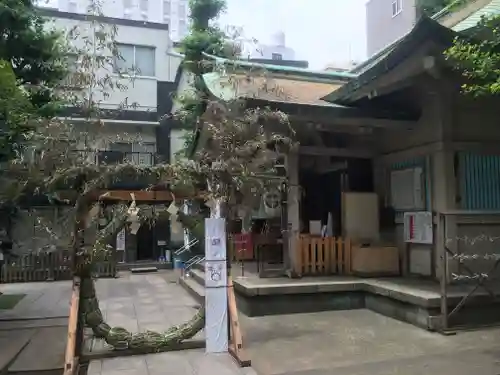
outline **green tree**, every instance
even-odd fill
[[[49,30],[43,18],[38,14],[32,0],[0,0],[0,59],[1,63],[0,114],[0,121],[2,125],[2,132],[0,138],[0,143],[3,158],[11,158],[16,151],[22,147],[24,137],[29,131],[34,116],[41,118],[49,118],[55,116],[60,105],[58,91],[54,90],[68,73],[64,59],[66,52],[66,46],[60,32]]]
[[[33,109],[27,95],[26,91],[17,85],[16,78],[9,62],[0,60],[0,151],[0,157],[3,159],[14,157],[16,149],[24,141],[20,137],[29,130],[29,120],[33,113]]]
[[[483,17],[476,28],[474,34],[470,37],[464,37],[462,36],[455,38],[453,45],[445,53],[446,59],[453,63],[455,69],[459,71],[465,79],[462,88],[464,93],[471,94],[475,96],[492,95],[498,95],[500,92],[500,54],[499,50],[500,42],[500,16]]]
[[[448,6],[451,5],[459,7],[464,4],[468,0],[419,0],[419,7],[422,13],[430,17],[437,13]]]
[[[54,104],[58,102],[53,88],[58,85],[65,76],[67,71],[63,59],[66,47],[61,38],[60,32],[47,28],[44,20],[37,12],[32,0],[0,0],[0,59],[11,63],[15,75],[19,84],[24,86],[27,91],[28,97],[34,108],[43,116],[52,116],[55,112]]]

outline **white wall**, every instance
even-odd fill
[[[95,96],[103,108],[115,108],[119,105],[127,104],[129,106],[136,104],[136,106],[126,108],[130,110],[157,111],[157,81],[173,81],[175,77],[169,68],[171,64],[170,57],[167,53],[169,42],[168,31],[166,25],[150,25],[144,27],[116,25],[116,42],[120,43],[151,47],[155,48],[155,77],[140,77],[120,79],[113,71],[112,66],[103,67],[98,73],[99,78],[109,77],[116,82],[127,87],[124,89],[112,89],[106,84],[107,97],[100,88],[93,91]],[[80,36],[72,41],[73,45],[78,49],[87,49],[85,39],[94,35],[91,22],[59,17],[52,19],[48,26],[67,31],[77,28]],[[111,31],[112,26],[108,26],[108,32]],[[104,53],[110,54],[109,50]]]

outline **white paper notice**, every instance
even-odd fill
[[[205,284],[207,288],[227,288],[227,272],[226,261],[210,261],[205,263]]]
[[[126,246],[125,242],[126,240],[125,228],[124,228],[117,234],[116,239],[116,250],[119,251],[124,251]]]
[[[205,324],[206,346],[206,353],[218,353],[227,352],[228,348],[228,327],[227,304],[227,283],[226,246],[225,220],[217,218],[210,218],[205,220],[205,236],[206,240],[205,253],[205,294],[206,316]]]
[[[206,260],[226,260],[226,244],[225,223],[225,219],[215,218],[206,218],[205,221],[205,239],[206,243],[205,250],[206,254],[205,255]]]

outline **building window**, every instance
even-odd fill
[[[77,13],[78,11],[78,5],[76,1],[72,0],[70,0],[68,4],[68,12],[73,13]]]
[[[185,36],[186,35],[188,30],[187,29],[187,22],[184,20],[179,20],[179,35],[181,38]]]
[[[149,5],[148,0],[140,0],[140,10],[142,18],[146,20],[148,19],[148,13]]]
[[[132,8],[132,1],[130,0],[123,0],[123,12],[124,18],[129,19],[131,18]]]
[[[171,13],[171,1],[169,0],[163,0],[163,18],[166,19],[170,19]]]
[[[282,54],[276,53],[272,53],[272,60],[283,60],[283,58]]]
[[[393,17],[396,16],[402,12],[402,8],[403,6],[402,1],[404,0],[393,0],[392,3],[392,15]]]
[[[178,17],[181,19],[186,18],[187,11],[186,10],[186,5],[182,3],[180,3],[178,9]]]
[[[155,77],[155,47],[130,45],[126,44],[118,44],[117,46],[120,57],[115,59],[115,72],[120,73],[148,77]]]

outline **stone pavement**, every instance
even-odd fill
[[[205,354],[203,349],[196,349],[176,352],[169,352],[128,357],[122,357],[110,359],[105,359],[91,362],[88,369],[87,375],[256,375],[254,371],[250,368],[239,368],[228,354]]]
[[[147,330],[164,331],[170,327],[187,321],[193,316],[198,306],[192,297],[176,282],[177,278],[176,274],[171,271],[162,271],[157,273],[143,274],[122,273],[118,279],[101,279],[96,281],[96,288],[101,308],[107,322],[113,326],[121,326],[133,332],[137,332]],[[171,352],[101,359],[90,361],[87,375],[234,375],[252,375],[256,373],[251,369],[243,369],[239,368],[229,354],[207,355],[204,349],[194,349]],[[205,334],[202,330],[195,338],[203,339]]]
[[[52,373],[61,374],[64,362],[64,353],[66,344],[68,319],[72,283],[70,281],[0,284],[0,292],[7,294],[27,294],[14,308],[7,310],[0,310],[0,374],[8,369],[8,373]]]
[[[148,330],[162,332],[174,325],[178,325],[191,319],[196,312],[198,305],[194,300],[176,281],[175,272],[168,270],[155,273],[143,274],[132,274],[128,272],[121,273],[117,279],[98,279],[95,284],[101,310],[106,322],[112,326],[122,327],[132,332],[141,332]],[[194,338],[203,338],[203,331]]]
[[[72,289],[72,281],[56,281],[52,282],[39,282],[4,284],[0,284],[0,292],[7,294],[27,294],[13,309],[5,310],[0,310],[0,321],[5,320],[10,320],[60,318],[67,318],[69,313],[71,293]]]
[[[240,314],[244,343],[249,352],[254,370],[261,375],[400,375],[424,375],[429,374],[452,375],[500,375],[500,328],[492,328],[475,331],[461,332],[454,336],[443,336],[437,333],[428,332],[408,324],[394,320],[367,310],[352,310],[303,314],[296,314],[249,318]]]

